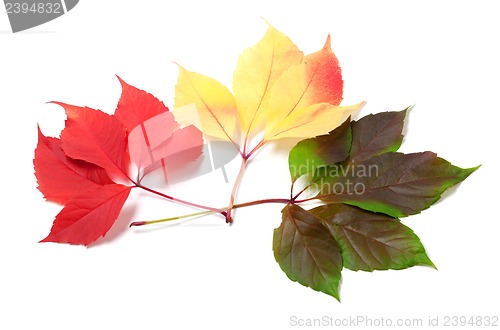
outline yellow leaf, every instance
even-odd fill
[[[180,71],[175,91],[175,97],[176,119],[181,122],[186,121],[191,123],[196,126],[205,134],[228,141],[234,141],[235,136],[237,115],[236,106],[234,98],[230,91],[223,85],[215,79],[193,72],[187,70],[179,66]],[[188,110],[189,106],[195,106],[198,118],[188,118],[193,115]]]
[[[327,103],[314,104],[306,107],[299,108],[292,112],[281,121],[275,127],[266,126],[266,131],[264,137],[265,141],[275,140],[285,138],[302,138],[325,134],[330,131],[339,126],[348,116],[362,108],[365,102],[362,102],[352,106],[337,106]]]
[[[246,137],[262,128],[262,123],[267,116],[270,110],[267,104],[270,94],[270,90],[282,74],[292,65],[301,63],[303,59],[303,54],[289,38],[268,24],[268,30],[262,39],[252,47],[245,50],[239,57],[236,69],[233,78],[233,90],[238,110],[242,130]]]

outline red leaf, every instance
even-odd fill
[[[139,173],[143,177],[155,169],[163,167],[166,178],[166,172],[167,162],[170,164],[174,162],[180,164],[188,162],[195,159],[201,154],[203,142],[202,134],[198,129],[193,126],[189,126],[182,129],[178,129],[178,125],[170,112],[166,112],[149,119],[142,123],[131,131],[128,136],[128,147],[131,160],[137,167]]]
[[[181,164],[196,159],[201,153],[203,141],[201,132],[194,127],[187,127],[180,130],[178,124],[173,115],[165,105],[154,96],[146,92],[128,84],[118,77],[122,87],[122,94],[115,113],[115,117],[120,120],[128,131],[128,150],[132,163],[136,165],[140,178],[157,169],[162,167],[166,179],[166,167],[171,167],[174,163]]]
[[[336,56],[331,49],[331,42],[329,34],[324,46],[320,51],[307,55],[304,60],[307,63],[308,73],[311,85],[309,89],[311,90],[310,101],[312,103],[328,102],[334,105],[339,105],[343,98],[343,82],[341,70],[338,60]]]
[[[133,86],[129,85],[117,76],[122,86],[122,93],[115,113],[115,117],[122,122],[125,127],[129,132],[147,120],[161,114],[169,111],[169,109],[160,101],[157,98],[150,94]]]
[[[102,237],[107,233],[117,218],[132,188],[114,183],[109,185],[101,186],[95,189],[87,191],[71,199],[57,216],[53,224],[50,234],[40,242],[52,242],[87,245]]]
[[[72,159],[66,156],[61,147],[61,142],[58,138],[45,137],[38,127],[38,144],[35,153],[34,164],[35,172],[38,182],[38,189],[42,192],[46,199],[64,204],[69,199],[85,191],[96,188],[102,185],[113,183],[104,169],[96,165],[79,160]]]
[[[102,111],[55,102],[60,105],[65,109],[67,115],[66,126],[61,134],[62,148],[67,156],[72,158],[86,161],[102,167],[107,171],[111,178],[127,179],[128,159],[126,152],[126,131],[121,122],[113,116],[108,115]]]
[[[170,111],[156,116],[146,121],[141,123],[129,132],[128,137],[128,148],[131,160],[140,170],[159,159],[158,157],[154,157],[152,150],[158,147],[161,143],[170,138],[172,134],[178,127],[178,125]]]
[[[152,162],[147,161],[144,165],[143,175],[146,175],[163,166],[164,170],[164,176],[167,181],[168,173],[166,171],[171,172],[182,167],[187,163],[195,160],[202,154],[203,144],[202,133],[195,127],[191,125],[176,131],[172,134],[173,135],[150,152],[156,160]]]

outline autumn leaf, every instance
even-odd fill
[[[307,173],[311,174],[321,168],[342,163],[352,164],[379,154],[398,150],[403,140],[402,133],[406,114],[410,107],[400,112],[385,112],[368,115],[356,121],[347,120],[341,125],[327,134],[300,141],[289,153],[289,168],[293,183],[301,176]]]
[[[367,116],[351,123],[349,129],[345,124],[335,129],[326,136],[320,136],[302,141],[291,150],[289,157],[289,167],[293,182],[300,176],[307,173],[314,174],[309,185],[319,191],[317,198],[326,202],[345,203],[376,212],[382,212],[394,217],[401,217],[418,213],[434,204],[446,189],[462,181],[478,167],[462,169],[451,164],[447,161],[430,152],[408,154],[396,153],[403,139],[402,132],[407,109],[400,112],[385,112]],[[336,146],[333,150],[340,153],[340,158],[334,158],[335,154],[324,153],[324,148],[330,145]]]
[[[329,35],[323,48],[318,52],[305,56],[288,37],[269,24],[267,31],[261,40],[241,53],[233,77],[233,96],[229,90],[214,79],[187,70],[179,65],[180,72],[176,87],[176,119],[193,123],[207,135],[235,143],[238,136],[243,136],[244,140],[242,155],[247,157],[248,149],[247,141],[264,130],[264,136],[257,148],[269,141],[293,137],[303,138],[327,133],[340,124],[350,115],[365,104],[362,102],[352,106],[338,106],[342,99],[343,80],[337,58],[331,50]],[[192,108],[196,110],[198,118],[193,119]]]
[[[242,52],[239,58],[233,78],[233,88],[239,115],[242,130],[246,136],[250,136],[256,131],[262,129],[262,124],[266,121],[269,114],[269,107],[268,103],[271,95],[271,91],[274,85],[285,71],[293,65],[300,64],[303,60],[303,54],[293,42],[285,35],[277,30],[268,23],[268,29],[264,36],[258,43]]]
[[[301,138],[310,136],[316,134],[322,134],[326,133],[334,127],[338,126],[352,114],[359,110],[365,104],[363,102],[353,106],[339,107],[324,103],[312,105],[298,109],[292,112],[275,126],[264,134],[264,140],[268,141],[286,138]]]
[[[128,173],[129,160],[126,151],[126,132],[125,128],[121,122],[113,116],[100,111],[85,107],[79,107],[63,103],[53,102],[65,108],[67,116],[66,124],[64,129],[61,134],[61,145],[66,156],[95,164],[105,169],[113,180],[129,180]]]
[[[154,117],[168,112],[169,110],[162,102],[152,95],[131,85],[128,84],[118,76],[117,77],[122,87],[122,91],[114,116],[121,122],[128,132],[130,132],[135,128]],[[173,126],[162,127],[169,132],[177,127],[177,123],[167,123]]]
[[[273,248],[276,261],[291,280],[296,281],[303,285],[330,295],[339,300],[339,284],[343,267],[356,271],[368,271],[394,269],[398,270],[418,265],[426,265],[435,267],[427,255],[424,248],[419,239],[411,229],[400,223],[399,219],[362,210],[356,207],[339,204],[329,204],[306,210],[296,205],[287,205],[282,211],[283,216],[281,225],[274,230]]]
[[[412,230],[401,223],[398,219],[382,214],[365,211],[356,207],[339,204],[328,204],[307,211],[326,227],[339,245],[341,250],[344,267],[356,271],[361,270],[366,271],[396,269],[403,269],[417,265],[426,265],[434,267],[419,239]]]
[[[338,60],[331,48],[331,38],[329,34],[322,49],[305,57],[303,64],[306,70],[303,75],[305,79],[300,82],[303,84],[305,81],[307,85],[302,85],[303,93],[297,95],[302,95],[297,105],[305,105],[324,102],[334,105],[339,105],[343,99],[343,82],[341,70]],[[279,82],[284,82],[283,76]]]
[[[193,126],[181,128],[179,124],[164,103],[145,91],[128,84],[118,77],[122,87],[122,93],[114,116],[122,122],[127,131],[127,146],[131,161],[136,167],[138,181],[140,182],[144,176],[159,168],[163,168],[163,174],[166,182],[173,163],[182,165],[197,158],[201,155],[203,143],[201,132]]]
[[[419,213],[439,200],[443,192],[450,187],[462,181],[478,168],[463,169],[455,166],[431,152],[406,154],[390,152],[375,156],[364,161],[354,164],[342,164],[325,170],[326,176],[320,180],[321,191],[318,196],[321,200],[329,202],[342,202],[375,212],[380,212],[395,217],[402,217]]]
[[[316,169],[344,161],[349,156],[352,143],[351,122],[349,117],[344,123],[327,134],[318,136],[314,138],[306,139],[301,141],[290,150],[288,159],[290,173],[293,183],[302,176],[309,173],[313,173]]]
[[[366,116],[356,121],[347,121],[327,134],[301,141],[289,152],[289,169],[293,185],[301,176],[308,175],[310,182],[304,189],[291,198],[291,202],[296,204],[312,200],[320,200],[326,204],[307,211],[293,204],[295,212],[292,216],[284,217],[281,226],[275,230],[274,242],[275,256],[284,272],[293,280],[312,288],[319,287],[309,274],[317,272],[318,265],[306,261],[312,256],[301,252],[304,248],[298,224],[308,223],[314,226],[316,243],[334,241],[340,251],[343,267],[356,271],[367,271],[393,269],[399,270],[418,265],[434,266],[418,237],[411,229],[401,223],[398,218],[418,213],[435,203],[446,189],[461,182],[479,167],[462,169],[430,152],[404,154],[397,152],[403,140],[402,132],[407,109],[399,112],[385,112]],[[314,197],[300,200],[299,196],[308,188],[320,192]],[[283,242],[288,242],[289,250],[281,248],[290,255],[276,252]],[[303,258],[296,257],[295,267],[290,266],[290,257],[294,251]],[[320,291],[333,295],[328,288],[320,287]],[[283,213],[290,213],[291,206],[285,206]],[[323,246],[323,252],[329,251],[331,247]]]
[[[57,216],[54,222],[50,234],[41,242],[54,242],[87,245],[106,234],[117,218],[126,199],[132,187],[116,184],[109,178],[108,173],[125,175],[125,153],[124,144],[117,145],[120,149],[114,150],[109,141],[100,141],[99,138],[116,138],[122,131],[121,125],[113,121],[111,117],[95,110],[70,106],[62,104],[66,109],[69,116],[61,139],[46,137],[39,131],[39,138],[34,161],[35,173],[38,179],[39,189],[47,199],[64,204],[64,208]],[[117,128],[118,132],[105,132],[104,127],[95,124],[101,120],[111,124],[110,129]],[[75,143],[76,139],[75,134],[82,133],[81,140]],[[67,155],[66,150],[77,159],[72,158]],[[93,124],[96,128],[94,133],[90,128]],[[83,145],[83,139],[87,139],[87,146]],[[108,166],[108,171],[98,165]],[[123,164],[121,170],[116,164]],[[66,143],[66,149],[62,148]],[[93,150],[96,154],[90,154]]]
[[[128,148],[132,163],[136,165],[139,179],[139,181],[146,175],[158,168],[163,168],[165,179],[167,176],[167,164],[172,165],[173,162],[184,164],[197,158],[201,155],[203,143],[202,135],[200,131],[192,125],[180,129],[171,112],[166,112],[149,119],[142,123],[130,132],[128,136]]]
[[[332,51],[330,35],[320,51],[305,56],[288,37],[268,24],[267,31],[261,40],[241,53],[233,77],[232,92],[217,80],[188,70],[179,65],[179,75],[175,91],[175,110],[174,114],[156,97],[127,83],[118,77],[123,90],[115,113],[110,115],[98,110],[59,103],[66,111],[67,119],[60,138],[45,137],[39,129],[34,164],[39,189],[47,199],[64,205],[54,221],[49,235],[41,241],[87,245],[105,236],[118,217],[132,189],[139,188],[162,198],[202,210],[191,214],[146,221],[134,221],[130,226],[140,226],[218,212],[230,223],[232,209],[267,203],[284,203],[281,225],[273,231],[273,250],[276,261],[291,280],[339,299],[339,287],[343,268],[355,271],[398,270],[419,265],[434,266],[418,236],[398,218],[422,212],[440,199],[445,190],[465,180],[477,167],[462,169],[429,151],[405,154],[398,152],[403,140],[402,132],[407,111],[377,113],[351,122],[350,116],[364,105],[340,106],[343,96],[343,81],[338,59]],[[288,164],[292,184],[290,197],[259,200],[237,204],[234,198],[251,155],[270,141],[305,137],[289,153]],[[242,161],[227,207],[220,209],[176,198],[145,185],[142,180],[154,170],[162,169],[165,181],[171,180],[177,170],[184,173],[194,167],[198,175],[221,167],[239,153]],[[298,205],[310,201],[320,202],[322,206],[306,209]],[[294,185],[301,177],[309,181],[300,192]],[[310,188],[318,194],[309,198],[299,197]]]
[[[269,109],[266,121],[265,140],[271,140],[288,137],[305,137],[329,131],[345,119],[350,114],[360,109],[364,102],[351,107],[339,107],[342,97],[343,81],[338,60],[331,49],[330,35],[321,51],[307,55],[300,64],[291,65],[280,77],[270,92]]]
[[[88,190],[79,195],[75,196],[69,200],[63,209],[56,217],[49,235],[40,242],[52,242],[87,245],[104,236],[111,227],[117,218],[130,192],[131,187],[115,184],[109,184]]]
[[[57,103],[64,108],[68,117],[60,139],[48,138],[39,132],[39,141],[35,154],[34,165],[39,184],[39,188],[47,198],[64,204],[64,208],[56,217],[49,235],[41,242],[53,242],[88,245],[106,234],[117,218],[129,194],[132,187],[114,183],[111,179],[131,182],[128,176],[128,155],[126,151],[126,131],[122,123],[113,116],[94,109],[78,107],[62,103]]]
[[[39,131],[39,140],[35,153],[34,166],[40,190],[47,199],[64,204],[64,208],[55,220],[50,234],[44,241],[87,245],[105,235],[118,216],[132,188],[141,186],[140,181],[145,175],[158,168],[162,168],[167,178],[167,167],[182,166],[200,156],[203,145],[202,133],[193,126],[181,128],[165,105],[151,94],[130,85],[118,78],[122,86],[122,94],[114,115],[110,115],[98,110],[54,102],[65,109],[67,117],[60,139],[47,137]],[[130,178],[130,161],[139,169],[137,182]],[[173,196],[161,195],[174,201]],[[116,184],[123,181],[126,185]]]
[[[170,181],[169,177],[175,174],[176,170],[185,166],[189,163],[199,158],[202,153],[203,145],[202,133],[195,127],[193,125],[174,131],[170,137],[155,147],[150,149],[149,156],[143,163],[142,161],[143,170],[142,177],[152,172],[157,169],[162,168],[164,177],[166,182]]]
[[[329,35],[323,48],[318,52],[305,56],[291,40],[268,23],[268,28],[263,38],[254,45],[241,53],[234,73],[232,87],[234,95],[225,87],[214,79],[187,70],[179,66],[180,71],[176,86],[176,116],[179,121],[187,121],[197,126],[207,135],[231,142],[238,150],[242,158],[241,166],[233,187],[227,209],[226,222],[232,222],[231,212],[236,198],[236,194],[248,161],[254,153],[270,141],[288,138],[304,138],[327,133],[339,125],[347,118],[363,106],[364,102],[351,106],[341,106],[343,83],[338,60],[331,49]],[[234,126],[235,117],[239,118],[238,125]],[[242,142],[235,139],[241,136]]]
[[[207,135],[227,141],[234,141],[236,138],[236,123],[237,117],[236,106],[234,98],[230,91],[223,85],[214,79],[187,70],[179,65],[180,72],[175,92],[175,98],[176,118],[182,122],[189,122],[195,125]],[[195,106],[195,112],[191,113],[188,109],[182,107]],[[193,118],[196,114],[199,118]]]
[[[308,212],[300,207],[295,205],[287,205],[282,211],[282,222],[280,226],[274,230],[273,247],[275,258],[282,269],[292,281],[296,281],[317,291],[321,291],[339,299],[338,287],[340,282],[342,266],[342,260],[340,250],[338,245],[326,228],[312,215]]]
[[[103,185],[109,184],[113,183],[104,169],[94,164],[83,161],[70,158],[65,155],[61,147],[61,143],[60,139],[44,136],[38,127],[38,144],[35,151],[34,166],[38,184],[38,189],[42,192],[46,199],[63,204],[73,197],[85,191],[95,189]]]
[[[371,157],[384,153],[397,151],[401,145],[403,138],[402,132],[404,127],[404,121],[408,112],[413,107],[409,107],[404,110],[396,112],[383,112],[376,114],[370,114],[356,121],[352,121],[352,145],[348,162],[353,163],[365,160]]]

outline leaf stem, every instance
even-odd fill
[[[235,198],[237,191],[242,179],[246,166],[248,159],[247,155],[242,155],[242,161],[240,169],[237,177],[234,183],[230,198],[229,204],[227,208],[226,219],[226,223],[230,223],[232,222],[232,218],[231,216],[233,207],[234,207]]]
[[[129,227],[146,225],[151,224],[161,223],[176,220],[180,220],[180,219],[192,217],[204,215],[209,214],[214,212],[210,211],[203,211],[201,212],[193,213],[184,215],[166,218],[162,219],[146,221],[140,221],[132,222],[129,226]]]
[[[243,151],[239,153],[242,157],[242,161],[240,169],[237,177],[234,183],[230,198],[229,204],[227,208],[226,223],[232,223],[232,219],[231,214],[234,207],[235,197],[240,184],[242,180],[243,174],[246,168],[247,163],[249,159],[253,154],[267,143],[267,141],[263,139],[247,154],[248,139],[248,135],[245,139]]]
[[[275,198],[273,199],[265,199],[248,202],[237,204],[234,205],[233,208],[242,208],[256,205],[274,203],[283,204],[287,204],[291,202],[292,202],[292,200],[283,198]]]
[[[315,200],[320,199],[318,198],[322,196],[316,196],[314,197],[308,198],[300,200],[297,200],[293,199],[294,204],[298,204],[306,202]],[[298,195],[294,197],[295,198],[299,197],[298,196]]]
[[[297,198],[308,189],[309,189],[311,185],[308,185],[305,187],[292,198],[293,201],[296,201]],[[292,188],[293,190],[293,185]]]
[[[210,212],[220,213],[222,216],[226,217],[227,215],[226,211],[221,209],[211,207],[199,204],[194,203],[177,198],[170,196],[153,189],[147,187],[142,185],[139,183],[134,182],[135,186],[149,192],[172,201],[192,207],[206,210]]]
[[[147,221],[140,221],[132,222],[129,227],[138,226],[161,223],[176,220],[192,217],[200,216],[209,214],[215,212],[208,210],[206,211],[198,212],[184,215],[155,220]],[[276,199],[267,199],[259,200],[238,204],[234,204],[232,208],[234,209],[239,208],[247,207],[261,204],[276,203],[287,204],[292,201],[289,199],[274,198]],[[222,208],[219,210],[225,210],[228,208]]]
[[[267,143],[268,141],[263,139],[248,153],[246,157],[249,158],[257,151]]]

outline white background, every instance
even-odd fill
[[[380,319],[417,318],[440,317],[456,315],[476,316],[499,315],[498,217],[498,141],[500,54],[498,47],[499,17],[493,1],[412,1],[163,1],[112,1],[82,0],[69,14],[20,34],[11,34],[6,13],[0,12],[0,141],[1,145],[0,294],[0,329],[108,329],[129,328],[152,329],[291,329],[290,317],[315,318],[326,316],[340,319],[361,316]],[[343,69],[346,105],[363,100],[369,101],[360,115],[415,106],[409,117],[403,152],[432,150],[460,167],[484,166],[433,208],[404,220],[418,234],[439,271],[420,266],[408,270],[367,273],[343,271],[341,302],[290,281],[275,262],[272,251],[272,230],[279,225],[281,205],[269,205],[237,210],[235,224],[229,228],[219,217],[207,217],[168,226],[126,229],[131,220],[146,220],[187,213],[189,209],[134,192],[107,238],[88,248],[48,243],[36,243],[47,235],[60,206],[46,202],[36,188],[32,159],[37,140],[36,126],[38,122],[45,134],[57,136],[64,123],[63,110],[45,102],[55,100],[114,112],[121,90],[115,75],[172,105],[177,71],[174,60],[189,69],[212,76],[229,86],[239,53],[260,39],[266,28],[261,16],[287,35],[307,54],[322,47],[328,32]],[[286,158],[291,142],[266,148],[251,162],[238,196],[238,201],[287,196],[289,185]],[[225,206],[230,187],[217,172],[171,188],[174,195],[214,206]],[[240,163],[238,159],[226,166],[230,179],[234,178]]]

